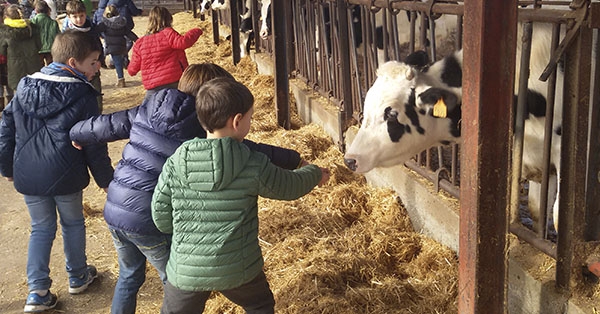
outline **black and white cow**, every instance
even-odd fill
[[[200,14],[204,14],[209,10],[224,10],[228,9],[230,4],[230,0],[202,0],[200,6]]]
[[[344,157],[345,164],[352,170],[358,173],[365,173],[377,167],[388,167],[402,164],[422,151],[440,144],[460,143],[460,128],[462,85],[462,51],[457,51],[420,72],[413,65],[419,64],[413,60],[423,60],[419,56],[408,63],[393,61],[382,64],[377,71],[377,78],[366,94],[363,113],[364,117],[359,130]],[[531,215],[535,222],[539,216],[539,195],[541,171],[544,136],[547,83],[537,80],[550,58],[551,26],[547,24],[535,24],[532,45],[527,107],[528,116],[525,122],[522,177],[530,180],[530,192],[529,204]],[[562,88],[557,88],[553,127],[551,157],[551,163],[556,172],[560,174],[560,122],[562,118]],[[549,204],[553,204],[555,226],[558,220],[557,195],[559,181],[554,174],[550,183]],[[447,117],[436,117],[434,107],[442,99],[447,109]],[[563,72],[557,71],[557,86],[563,85]],[[513,222],[518,219],[516,213],[512,213]],[[516,56],[520,59],[520,47]]]

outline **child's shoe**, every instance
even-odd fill
[[[42,312],[54,308],[57,304],[57,296],[49,291],[48,291],[46,295],[42,297],[36,293],[30,292],[27,298],[26,304],[24,308],[24,312],[29,313]]]
[[[118,79],[117,87],[126,87],[125,80],[124,78],[119,78],[121,79]]]
[[[88,264],[86,273],[78,277],[69,277],[69,294],[77,294],[81,293],[86,290],[89,285],[94,281],[94,279],[98,277],[97,268]]]

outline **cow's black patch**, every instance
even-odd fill
[[[416,109],[416,103],[415,88],[411,89],[411,93],[407,104],[405,104],[405,114],[410,121],[411,123],[416,129],[418,133],[423,134],[425,133],[425,130],[421,127],[420,123]]]
[[[405,125],[405,129],[406,133],[409,133],[409,135],[412,131],[411,127],[409,126],[411,125]]]
[[[462,87],[462,68],[459,62],[454,54],[444,57],[444,67],[441,74],[441,80],[446,84],[451,87]]]
[[[398,122],[398,114],[395,110],[394,112],[391,107],[387,107],[384,112],[384,118],[387,122],[387,128],[388,134],[392,142],[398,142],[405,132],[405,125]]]
[[[404,62],[408,65],[412,66],[421,71],[425,69],[429,64],[429,58],[426,52],[421,50],[412,53],[406,57]]]
[[[438,88],[431,88],[418,95],[421,101],[425,105],[431,106],[435,105],[440,98],[444,100],[447,108],[447,114],[446,118],[450,119],[452,122],[449,130],[452,136],[459,137],[461,132],[460,122],[462,113],[461,106],[457,96],[450,91],[444,89]]]
[[[384,43],[383,29],[382,26],[377,26],[379,27],[376,27],[375,39],[377,48],[379,49],[383,49]]]
[[[526,114],[524,119],[527,120],[530,114],[536,117],[541,117],[545,116],[546,112],[546,107],[547,105],[546,98],[540,93],[530,89],[528,89],[526,98],[525,109]],[[514,95],[513,100],[513,109],[516,115],[517,106],[518,102],[518,95]]]

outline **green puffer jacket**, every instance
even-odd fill
[[[29,74],[33,74],[42,68],[42,64],[38,54],[41,46],[40,38],[36,27],[30,24],[28,20],[12,20],[14,25],[10,25],[6,24],[0,25],[0,53],[7,57],[8,86],[15,91],[21,78]]]
[[[308,193],[321,180],[321,170],[312,164],[295,170],[285,170],[271,164],[264,154],[250,151],[246,146],[230,138],[212,139],[200,139],[196,138],[182,144],[166,162],[153,195],[152,206],[152,218],[159,230],[173,235],[170,255],[166,270],[168,281],[180,290],[193,291],[219,291],[237,287],[254,279],[261,271],[264,263],[258,240],[258,224],[257,201],[258,195],[268,198],[286,200],[296,199]]]

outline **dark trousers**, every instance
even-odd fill
[[[233,289],[221,291],[219,292],[231,301],[242,307],[249,314],[273,314],[275,301],[263,271],[256,278],[249,282]],[[191,291],[179,290],[167,281],[164,290],[164,296],[161,314],[198,314],[203,312],[205,307],[206,302],[210,295],[211,291]]]

